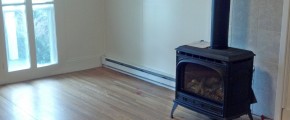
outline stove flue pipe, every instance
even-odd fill
[[[212,0],[212,11],[211,30],[211,44],[210,48],[215,49],[227,49],[228,47],[228,36],[229,26],[230,8],[231,0]]]

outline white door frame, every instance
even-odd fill
[[[6,52],[5,33],[4,27],[0,27],[0,85],[13,83],[40,78],[53,75],[65,73],[71,71],[62,71],[60,64],[60,57],[62,56],[59,56],[60,52],[58,51],[58,63],[43,67],[37,67],[36,57],[36,53],[34,40],[35,36],[34,35],[34,29],[32,28],[34,24],[32,20],[33,19],[32,0],[25,0],[27,1],[23,4],[25,7],[26,11],[26,19],[30,18],[30,20],[25,20],[27,21],[27,25],[29,42],[30,61],[31,67],[28,69],[20,70],[18,71],[8,72],[8,68]],[[64,20],[59,20],[63,18],[58,16],[63,16],[62,11],[61,14],[55,12],[57,8],[56,9],[56,4],[55,4],[57,0],[54,0],[53,4],[54,4],[55,19],[55,23],[56,27],[60,28],[59,25],[58,21],[62,21]],[[0,1],[0,26],[4,26],[2,7],[3,7],[1,1],[1,0]],[[59,47],[59,41],[60,37],[57,35],[57,41],[56,40],[57,47],[57,51]],[[56,34],[62,34],[61,33],[61,32],[57,33]],[[55,32],[58,32],[57,28]],[[57,17],[55,16],[58,15]]]
[[[277,87],[276,91],[275,110],[275,114],[274,119],[277,120],[281,120],[282,118],[282,111],[284,107],[285,109],[287,99],[286,95],[287,93],[289,78],[290,78],[289,74],[286,73],[289,71],[290,71],[290,34],[289,25],[290,21],[289,17],[290,9],[290,0],[284,0],[283,3],[283,10],[281,31],[280,46],[279,61],[278,70]]]

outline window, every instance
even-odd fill
[[[4,25],[6,52],[8,70],[9,72],[27,69],[31,68],[31,64],[35,64],[36,67],[41,67],[48,66],[53,64],[57,64],[58,59],[57,58],[56,35],[55,31],[54,4],[53,0],[17,0],[1,0],[2,8]],[[36,63],[31,63],[31,58],[35,58]],[[29,27],[34,28],[28,32],[28,25],[30,25]],[[27,14],[31,14],[32,18],[29,18]],[[30,35],[30,37],[28,33],[33,33],[34,31],[34,35]],[[36,53],[35,55],[30,55],[30,53]],[[30,45],[35,42],[35,46]],[[35,49],[29,48],[31,47],[35,47]],[[28,24],[33,22],[33,25]],[[29,7],[30,9],[25,10]],[[34,50],[34,52],[30,51]]]
[[[36,52],[37,63],[37,67],[41,67],[46,66],[57,63],[56,35],[55,35],[54,6],[52,2],[52,0],[32,0],[33,6],[33,18],[34,24]]]
[[[24,1],[20,0],[10,1],[12,0],[3,0],[2,3],[4,5],[2,8],[3,12],[4,24],[5,37],[7,61],[8,65],[8,71],[15,71],[25,69],[27,69],[31,67],[30,63],[30,59],[29,44],[27,28],[26,15],[26,11]],[[17,5],[9,5],[12,3],[19,4]]]

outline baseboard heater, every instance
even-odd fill
[[[103,57],[102,61],[102,65],[107,68],[123,73],[131,76],[157,85],[160,86],[173,90],[175,90],[175,79],[172,77],[167,76],[169,75],[165,75],[161,73],[160,73],[144,68],[133,65],[127,64],[123,62],[118,61],[110,58],[104,57]]]

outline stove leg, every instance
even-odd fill
[[[176,109],[178,106],[178,104],[174,102],[174,104],[171,111],[171,118],[173,118],[173,114]]]
[[[251,110],[250,110],[248,114],[248,115],[250,119],[250,120],[254,120],[252,115]]]

